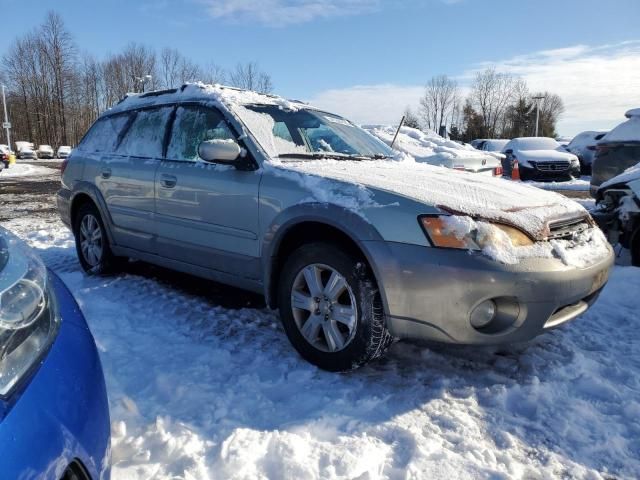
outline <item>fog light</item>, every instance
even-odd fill
[[[475,328],[480,328],[484,327],[490,323],[494,319],[496,312],[496,306],[493,300],[487,300],[478,305],[471,313],[470,317],[470,321],[471,325]]]

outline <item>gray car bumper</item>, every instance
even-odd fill
[[[463,344],[495,344],[525,341],[575,318],[588,309],[595,300],[606,282],[613,262],[613,252],[591,267],[584,269],[571,268],[554,259],[528,259],[516,265],[503,265],[478,254],[457,250],[442,249],[396,243],[368,242],[369,251],[373,254],[376,274],[379,281],[387,315],[388,327],[393,335],[402,338],[426,339]],[[489,328],[478,330],[471,325],[470,316],[475,307],[489,299],[494,300],[498,310],[497,319]]]

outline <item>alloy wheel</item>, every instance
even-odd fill
[[[80,247],[85,261],[92,267],[97,266],[101,261],[103,254],[103,242],[102,231],[96,217],[92,214],[88,214],[83,217],[80,227]]]
[[[310,264],[302,269],[296,276],[291,290],[291,307],[294,319],[301,334],[309,343],[317,349],[326,352],[337,352],[346,348],[355,336],[357,317],[357,305],[354,293],[344,276],[333,268],[323,264]]]

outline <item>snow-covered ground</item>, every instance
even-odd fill
[[[222,308],[213,297],[182,288],[182,276],[157,278],[146,270],[104,278],[87,277],[80,271],[70,233],[55,217],[14,217],[1,224],[27,240],[70,288],[82,308],[98,346],[106,375],[113,427],[113,479],[198,479],[431,478],[532,478],[638,478],[640,474],[640,302],[640,269],[617,266],[597,305],[580,318],[525,345],[496,348],[460,347],[396,343],[386,358],[347,375],[322,372],[300,359],[288,342],[275,313],[262,308]],[[218,288],[202,280],[204,292]]]
[[[34,176],[54,175],[57,172],[53,169],[43,166],[35,165],[28,163],[24,163],[16,162],[0,172],[0,181],[5,178],[12,178]]]
[[[574,191],[581,191],[588,192],[590,187],[591,177],[589,176],[582,176],[582,177],[573,179],[568,181],[557,182],[553,181],[547,182],[525,181],[525,184],[546,190],[551,190],[556,191],[560,190],[567,191],[569,190]]]

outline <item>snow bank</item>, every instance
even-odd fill
[[[462,145],[456,142],[448,140],[432,132],[423,132],[417,129],[402,126],[394,145],[395,149],[410,155],[418,162],[422,162],[438,166],[444,166],[448,168],[464,168],[470,163],[481,165],[482,160],[487,161],[486,168],[499,166],[500,162],[494,157],[467,145]],[[398,127],[375,125],[362,127],[367,131],[390,146]]]
[[[483,254],[499,262],[506,264],[516,264],[526,258],[559,258],[565,265],[580,268],[585,268],[597,263],[610,252],[610,247],[602,231],[598,228],[593,228],[581,233],[577,234],[571,240],[557,239],[544,242],[537,242],[530,246],[514,246],[506,233],[488,222],[476,221],[468,217],[460,216],[452,216],[445,219],[445,233],[451,233],[461,240],[465,238],[472,238],[481,248]]]
[[[525,181],[524,184],[545,190],[550,190],[554,191],[558,190],[585,191],[589,191],[591,178],[588,175],[580,178],[575,178],[571,180],[559,182],[553,181],[542,182],[532,181]]]
[[[548,223],[556,219],[586,216],[586,211],[578,204],[560,195],[506,180],[451,170],[406,159],[402,161],[343,161],[329,160],[280,163],[278,168],[307,174],[375,188],[392,192],[438,207],[450,212],[512,225],[528,233],[533,237],[541,239],[548,235]]]
[[[59,172],[57,170],[37,165],[21,163],[14,163],[8,168],[3,169],[0,173],[0,184],[3,178],[13,178],[33,176],[43,176],[54,175]]]
[[[213,284],[199,295],[184,289],[183,280],[146,270],[110,277],[87,277],[81,273],[71,236],[61,223],[21,218],[7,225],[36,247],[48,266],[70,287],[84,314],[97,343],[106,378],[112,422],[113,480],[228,479],[358,479],[559,478],[603,479],[640,477],[638,446],[640,435],[640,315],[640,268],[616,267],[597,304],[579,319],[523,345],[487,348],[395,343],[386,358],[349,375],[322,372],[300,359],[289,343],[274,312],[257,308],[224,309],[211,298],[243,294]]]

